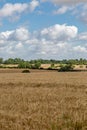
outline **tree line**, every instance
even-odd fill
[[[59,60],[49,59],[51,60],[43,59],[30,60],[26,60],[19,58],[9,58],[5,60],[2,58],[0,58],[0,64],[18,64],[22,62],[27,62],[31,64],[34,64],[38,62],[42,64],[67,64],[80,65],[87,65],[87,59],[81,59],[83,58],[77,59],[67,59]]]
[[[51,64],[51,68],[54,68],[54,64],[58,64],[63,65],[61,64],[65,65],[64,64],[68,65],[72,64],[73,65],[87,65],[87,59],[81,59],[83,58],[77,59],[67,59],[59,60],[49,59],[51,60],[43,59],[30,60],[26,60],[19,58],[9,58],[5,60],[2,58],[0,58],[0,63],[0,67],[3,67],[1,65],[4,64],[4,65],[11,64],[18,64],[18,68],[26,68],[35,69],[39,69],[40,68],[41,70],[41,64]]]

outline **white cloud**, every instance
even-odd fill
[[[57,10],[54,11],[53,14],[63,14],[67,12],[68,11],[68,7],[67,6],[63,6]]]
[[[24,41],[28,39],[29,39],[30,34],[28,30],[26,28],[20,27],[22,28],[19,28],[15,30],[3,32],[0,33],[0,39],[5,39],[3,40],[12,41],[10,40],[14,41],[12,40],[17,41]]]
[[[39,2],[37,0],[33,0],[29,3],[17,3],[13,4],[11,3],[7,3],[1,8],[0,9],[0,18],[8,17],[12,17],[16,15],[19,15],[24,12],[28,11],[33,12],[36,8],[37,7],[39,6]]]
[[[30,35],[29,31],[25,28],[21,28],[23,27],[20,28],[15,30],[11,32],[11,33],[8,38],[8,40],[13,40],[24,41],[28,40]]]
[[[30,3],[30,10],[31,12],[35,10],[35,8],[39,6],[39,2],[36,0],[32,0]]]
[[[20,49],[24,46],[23,45],[20,41],[16,46],[15,48]]]
[[[74,15],[75,17],[76,18],[82,22],[86,24],[87,24],[87,3],[83,3],[85,2],[78,4],[73,6],[67,5],[67,9],[65,11],[66,14],[66,11],[70,11],[71,15]],[[61,10],[62,10],[63,5],[60,9],[59,7],[59,10],[56,11],[58,11]],[[59,13],[60,12],[58,12],[58,13]],[[57,12],[56,12],[56,13],[57,13]]]
[[[60,15],[66,13],[67,11],[71,11],[76,7],[72,6],[61,6],[61,7],[54,11],[53,10],[53,14]]]
[[[23,4],[19,3],[13,4],[8,3],[4,5],[0,10],[0,17],[6,17],[14,15],[15,13],[19,13],[19,14],[25,11],[28,7],[28,5],[27,4]]]
[[[78,40],[87,41],[87,32],[85,32],[78,35]]]
[[[87,0],[40,0],[43,2],[47,2],[47,1],[52,3],[57,7],[59,8],[55,10],[54,9],[53,14],[57,14],[55,15],[59,14],[57,15],[61,14],[59,15],[66,13],[66,12],[70,12],[71,14],[72,16],[72,14],[78,19],[84,23],[87,24]]]
[[[77,27],[73,26],[68,26],[64,24],[65,25],[61,25],[57,24],[48,28],[43,29],[41,32],[41,36],[45,37],[45,38],[53,40],[52,39],[54,40],[65,41],[72,39],[71,38],[77,37],[76,36],[78,32],[78,31]]]
[[[81,45],[73,47],[73,50],[77,52],[80,52],[85,53],[86,52],[87,54],[87,48],[83,46],[79,46]]]
[[[73,58],[75,54],[75,58],[77,58],[80,53],[82,54],[80,55],[87,54],[87,48],[86,43],[81,45],[80,43],[79,45],[75,42],[77,42],[80,40],[79,37],[82,41],[87,38],[86,37],[85,35],[87,34],[86,32],[78,35],[78,29],[76,26],[72,26],[62,25],[57,24],[50,27],[46,28],[45,28],[34,33],[35,32],[29,32],[29,30],[23,27],[14,30],[2,32],[0,34],[0,55],[5,58],[12,57],[18,57],[26,59],[29,59],[34,58],[32,59],[41,58],[53,58],[58,59],[69,58]],[[77,41],[74,40],[78,39],[77,40]],[[81,37],[79,36],[83,36]],[[72,41],[73,39],[73,43]]]
[[[15,31],[4,31],[6,32],[1,32],[0,35],[0,39],[7,40],[9,36],[10,35]]]

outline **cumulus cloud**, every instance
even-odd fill
[[[35,7],[39,6],[39,2],[37,0],[33,0],[29,3],[17,3],[13,4],[11,3],[7,3],[1,8],[0,9],[0,18],[9,17],[16,16],[14,15],[19,15],[24,12],[28,11],[32,12],[37,8]]]
[[[73,47],[73,50],[77,52],[87,53],[87,48],[83,46],[80,45],[78,46]]]
[[[87,32],[85,32],[78,35],[78,40],[85,41],[87,41]]]
[[[68,11],[68,7],[66,6],[62,6],[62,7],[54,11],[53,14],[63,14],[67,12]]]
[[[11,16],[16,13],[20,13],[26,10],[28,6],[27,4],[23,4],[19,3],[13,4],[8,3],[4,5],[3,8],[0,9],[0,17],[6,17]]]
[[[81,38],[80,36],[82,34],[78,34],[78,28],[75,26],[68,26],[64,24],[62,25],[57,24],[52,26],[45,28],[36,32],[29,32],[29,30],[23,27],[18,28],[14,30],[2,32],[0,34],[0,55],[5,58],[12,57],[18,57],[26,59],[29,59],[34,58],[32,59],[41,58],[53,58],[58,59],[69,58],[73,58],[74,54],[81,53],[87,53],[87,48],[86,44],[84,45],[77,45],[75,39],[79,40],[80,37],[82,41],[85,40],[86,40],[86,32],[82,35],[85,36]],[[73,43],[74,40],[74,45]]]
[[[35,8],[39,6],[39,2],[36,0],[32,0],[30,3],[29,8],[30,6],[30,10],[31,12],[35,10]]]
[[[72,6],[71,7],[69,6],[61,6],[61,7],[54,11],[53,10],[53,14],[58,15],[64,14],[68,11],[74,11],[72,10],[76,7]]]
[[[28,30],[24,28],[21,28],[17,29],[11,32],[9,36],[8,35],[8,40],[13,40],[18,41],[16,40],[21,41],[27,41],[25,40],[29,39],[30,34]]]
[[[87,0],[40,0],[43,2],[47,2],[47,1],[52,3],[57,6],[58,6],[58,9],[53,11],[53,14],[59,14],[57,15],[62,14],[63,14],[69,11],[71,11],[71,14],[74,14],[76,18],[77,18],[86,24],[87,24]],[[60,9],[59,7],[60,5]]]
[[[65,12],[69,12],[73,15],[78,19],[84,23],[87,24],[87,3],[84,3],[84,0],[83,3],[79,3],[75,5],[67,5],[69,4],[66,5],[64,4],[60,6],[58,6],[58,9],[54,10],[53,13],[55,15],[61,15],[67,13]]]
[[[71,39],[72,38],[76,37],[76,36],[78,32],[78,31],[77,27],[73,26],[68,26],[64,24],[65,25],[59,25],[57,24],[48,28],[43,29],[41,32],[41,36],[46,37],[44,38],[50,39],[62,41],[66,41]]]

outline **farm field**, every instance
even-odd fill
[[[39,70],[31,70],[30,69],[31,73],[21,73],[23,69],[0,69],[0,130],[86,130],[87,128],[87,72],[59,72],[55,71]]]
[[[3,68],[10,68],[11,69],[11,68],[17,68],[18,67],[18,64],[1,64],[1,65]],[[74,70],[87,70],[87,65],[74,65]],[[51,64],[41,64],[41,68],[43,68],[43,69],[47,69],[51,67]],[[55,69],[59,69],[60,68],[60,64],[54,64],[54,67]],[[4,69],[2,69],[3,71]],[[16,72],[18,72],[18,70]],[[15,70],[16,70],[16,69]],[[6,71],[6,70],[5,70]],[[11,71],[12,71],[12,70]],[[14,71],[14,70],[13,70]]]

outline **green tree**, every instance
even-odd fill
[[[31,66],[28,61],[23,61],[18,64],[18,68],[29,68],[30,70]]]
[[[33,66],[32,64],[32,68],[35,69],[39,69],[41,67],[41,63],[37,61]]]
[[[72,71],[74,67],[73,66],[72,64],[68,64],[64,65],[61,65],[59,71],[59,72]]]
[[[24,62],[20,62],[18,66],[18,68],[26,68],[26,63]]]
[[[0,58],[0,64],[4,63],[3,62],[3,58]]]

